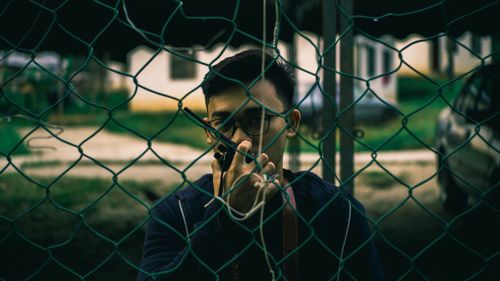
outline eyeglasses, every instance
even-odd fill
[[[253,137],[260,136],[261,132],[262,116],[261,114],[251,114],[253,115],[245,116],[237,120],[233,119],[215,119],[208,122],[209,125],[214,128],[220,133],[230,138],[233,136],[236,130],[236,124],[249,136]],[[262,134],[266,134],[269,130],[271,119],[281,115],[275,114],[265,114],[264,117]],[[217,138],[217,134],[210,130],[208,130],[213,138]],[[283,114],[286,112],[282,112],[278,114]]]

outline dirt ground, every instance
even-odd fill
[[[379,154],[380,164],[371,163],[369,155],[356,155],[354,195],[365,207],[370,226],[375,233],[374,237],[387,280],[464,280],[470,278],[474,280],[500,280],[500,218],[498,210],[493,210],[480,204],[474,205],[464,213],[456,215],[443,213],[436,176],[434,156],[430,151]],[[49,152],[34,155],[29,158],[19,158],[12,161],[25,173],[30,176],[57,177],[61,175],[94,178],[112,178],[115,174],[121,179],[152,182],[156,182],[155,192],[166,193],[171,185],[183,182],[183,172],[186,177],[193,180],[210,171],[211,156],[207,154],[192,165],[189,161],[202,155],[186,147],[179,147],[157,144],[153,146],[164,155],[176,155],[180,157],[166,157],[164,164],[151,150],[147,151],[143,140],[126,139],[101,131],[94,140],[83,143],[87,155],[104,162],[104,167],[93,162],[89,156],[77,163],[78,155],[73,147],[66,145],[67,151]],[[321,176],[321,164],[314,165],[317,158],[313,155],[304,155],[301,170],[311,170]],[[16,172],[13,166],[8,166],[4,173]],[[78,138],[74,134],[74,143],[82,142]],[[93,129],[87,129],[82,135],[87,135]],[[6,165],[5,160],[0,159],[0,166]],[[108,151],[106,145],[113,146],[114,150]],[[143,146],[134,146],[139,141]],[[139,159],[139,163],[134,163],[133,159]],[[133,150],[124,150],[133,146]],[[35,163],[42,160],[42,164]]]
[[[436,180],[434,162],[389,163],[379,166],[373,163],[367,167],[361,163],[355,166],[359,173],[355,178],[355,196],[365,207],[371,229],[376,233],[374,238],[387,280],[464,280],[478,274],[473,280],[498,280],[500,260],[499,256],[500,214],[482,206],[477,206],[458,216],[442,212],[439,190]],[[164,165],[157,164],[133,165],[125,169],[126,164],[108,165],[121,178],[132,179],[138,181],[156,181],[158,186],[154,190],[159,193],[166,192],[172,183],[178,183],[182,181],[181,173]],[[55,177],[67,170],[65,176],[112,177],[112,173],[100,166],[87,164],[73,167],[69,166],[31,167],[24,170],[28,175],[51,176]],[[186,168],[186,164],[177,164],[177,168],[185,170],[188,177],[194,179],[205,173],[210,171],[209,162],[202,162],[190,168]],[[311,170],[320,174],[320,167],[316,167]],[[308,170],[309,164],[302,168]],[[388,176],[389,171],[395,178]]]
[[[373,164],[367,167],[363,165],[356,165],[356,171],[361,171],[355,178],[355,196],[365,207],[370,226],[375,234],[374,238],[387,280],[463,280],[478,275],[471,280],[498,280],[500,260],[499,256],[500,218],[498,213],[478,205],[464,213],[457,216],[443,212],[435,175],[435,166],[433,162],[418,162],[416,163],[393,163],[380,166]],[[153,164],[149,165],[134,165],[117,175],[139,181],[157,181],[158,187],[153,190],[160,193],[173,183],[182,182],[182,177],[180,173],[164,165]],[[67,175],[94,177],[98,176],[111,177],[111,173],[101,167],[81,165],[69,170]],[[26,169],[28,175],[49,175],[51,170],[54,176],[67,167],[34,167]],[[201,163],[194,168],[186,169],[188,177],[193,179],[211,170],[208,163]],[[119,171],[126,165],[109,165],[115,171]],[[320,173],[320,167],[315,167],[312,171]],[[390,177],[384,169],[390,172],[395,178]],[[184,164],[178,166],[181,170],[186,168]]]

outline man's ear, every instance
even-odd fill
[[[209,133],[207,128],[204,128],[206,136],[206,141],[208,144],[212,144],[212,139],[210,134]],[[204,117],[203,120],[207,125],[208,123],[208,118],[206,117]]]
[[[299,110],[298,109],[294,109],[288,116],[288,121],[287,119],[288,127],[286,131],[286,137],[289,138],[296,136],[297,133],[299,129],[301,117],[301,114]]]

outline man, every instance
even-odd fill
[[[283,169],[283,157],[287,139],[295,136],[299,126],[301,116],[299,111],[293,108],[294,82],[285,65],[267,54],[264,58],[265,72],[263,80],[261,74],[262,54],[261,50],[248,50],[227,58],[212,68],[206,76],[203,85],[208,117],[203,120],[206,124],[207,140],[220,155],[231,145],[221,139],[223,135],[236,144],[238,151],[225,171],[221,167],[222,162],[215,159],[212,164],[212,174],[205,175],[184,189],[163,199],[155,208],[147,229],[139,280],[374,280],[383,280],[378,260],[364,215],[362,205],[352,197],[310,172],[293,173]]]

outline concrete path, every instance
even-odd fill
[[[116,175],[121,179],[140,180],[138,181],[155,180],[166,182],[182,182],[184,176],[193,179],[211,171],[210,164],[213,160],[212,153],[199,150],[183,145],[154,142],[148,147],[147,141],[132,135],[117,134],[106,131],[96,132],[96,128],[84,127],[86,128],[69,128],[57,137],[47,138],[50,134],[42,129],[32,132],[26,130],[20,131],[21,137],[29,134],[30,144],[34,147],[30,155],[13,157],[10,162],[29,175],[56,177],[62,175],[85,177],[98,177],[111,178]],[[423,150],[408,150],[407,151],[385,152],[376,154],[376,160],[385,165],[391,165],[429,163],[434,162],[435,156],[431,151]],[[300,155],[301,169],[310,169],[321,175],[321,164],[318,154],[308,153]],[[371,153],[355,153],[355,167],[361,167],[368,164],[373,159]],[[0,171],[5,168],[5,173],[16,172],[15,168],[4,158],[0,158]],[[289,166],[287,153],[284,159],[285,167]],[[102,163],[102,166],[94,162]],[[339,157],[337,153],[337,163]]]
[[[29,134],[30,145],[33,153],[27,156],[14,157],[12,161],[17,163],[34,162],[73,162],[82,156],[82,161],[92,161],[92,159],[103,162],[108,161],[130,161],[137,159],[142,162],[145,161],[160,161],[159,156],[165,160],[179,162],[189,162],[193,160],[193,157],[202,155],[203,152],[184,145],[171,144],[156,142],[152,142],[150,147],[148,147],[147,141],[131,134],[119,134],[113,133],[103,130],[97,132],[97,128],[83,127],[79,128],[67,128],[61,134],[56,137],[51,137],[48,131],[41,128],[33,132],[29,130],[21,130],[19,135],[24,136]]]
[[[56,137],[51,137],[47,131],[40,129],[33,132],[26,130],[19,132],[23,136],[29,134],[33,153],[27,156],[13,157],[13,163],[20,164],[34,162],[73,162],[82,157],[81,161],[92,161],[92,159],[103,162],[119,162],[137,160],[141,162],[157,162],[161,159],[175,163],[189,163],[198,158],[198,163],[211,162],[213,158],[211,153],[184,145],[166,143],[154,141],[148,146],[147,141],[131,134],[116,134],[103,130],[96,133],[96,128],[85,127],[67,129],[61,134]],[[403,151],[381,152],[376,155],[368,152],[355,153],[355,162],[360,164],[376,159],[381,162],[423,162],[435,160],[435,154],[428,150],[405,150]],[[315,153],[306,153],[300,155],[301,162],[312,163],[318,161],[319,155]],[[288,163],[288,154],[285,154],[284,163]],[[0,160],[2,165],[5,158]]]

